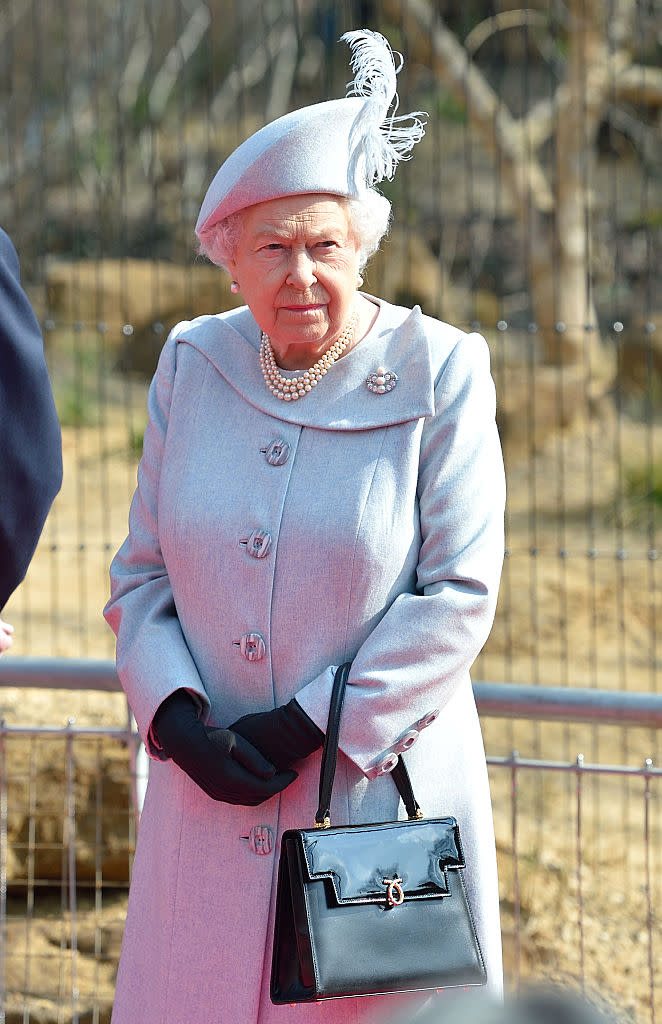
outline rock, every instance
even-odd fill
[[[77,883],[94,882],[98,876],[106,883],[127,883],[134,844],[134,821],[130,798],[130,767],[128,749],[111,737],[89,738],[77,736],[72,744],[73,758],[69,763],[66,739],[54,738],[35,740],[12,737],[7,746],[7,766],[8,846],[11,853],[7,865],[7,884],[14,892],[26,888],[31,878],[59,884],[68,861],[70,828],[74,829],[75,870]],[[69,807],[68,792],[73,799]]]
[[[38,891],[32,912],[26,917],[24,908],[10,901],[7,925],[3,1008],[7,1024],[19,1024],[28,1018],[34,1024],[69,1024],[74,1018],[81,1024],[91,1023],[108,1024],[114,995],[114,983],[126,909],[126,894],[106,894],[97,902],[93,896],[78,895],[76,916],[72,924],[68,910],[63,911],[61,894],[55,889]],[[74,982],[77,995],[73,996]]]
[[[365,290],[396,304],[411,306],[419,303],[425,313],[434,316],[442,316],[442,307],[446,310],[445,319],[451,319],[449,311],[455,307],[453,299],[453,287],[442,265],[419,235],[394,226],[388,236],[383,240],[380,248],[369,261],[365,276]]]
[[[585,374],[582,367],[571,366],[560,368],[538,364],[533,373],[529,367],[509,366],[498,390],[497,422],[506,458],[523,457],[541,448],[547,438],[569,427],[580,417],[590,415],[590,403],[587,397]]]
[[[645,321],[639,320],[628,327],[621,337],[618,381],[621,389],[628,395],[645,396],[649,394],[658,405],[662,393],[662,334],[655,332],[655,322],[662,323],[662,314],[652,316]]]
[[[113,369],[136,372],[151,377],[168,330],[178,322],[201,314],[212,313],[237,306],[237,299],[230,294],[228,274],[214,266],[202,261],[193,265],[177,265],[163,261],[102,259],[75,261],[51,261],[46,268],[48,310],[40,312],[54,318],[57,325],[69,328],[75,324],[82,324],[93,330],[103,329],[104,347]]]

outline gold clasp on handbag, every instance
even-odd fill
[[[404,893],[401,886],[402,878],[396,878],[391,879],[387,878],[382,879],[383,884],[387,886],[387,891],[386,895],[389,906],[400,906],[404,901]]]

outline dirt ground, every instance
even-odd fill
[[[489,641],[475,668],[473,679],[638,690],[657,690],[661,674],[656,632],[661,610],[654,524],[633,501],[621,501],[624,451],[631,462],[644,461],[659,449],[659,434],[605,412],[596,420],[580,422],[560,436],[551,436],[531,454],[508,453],[509,503],[507,549],[499,612]],[[607,775],[578,779],[574,773],[513,770],[496,764],[491,768],[500,872],[506,972],[509,984],[547,978],[585,987],[616,1008],[623,1019],[650,1022],[652,1004],[662,1012],[662,946],[659,929],[662,902],[662,796],[658,780],[647,795],[644,779]],[[135,457],[127,455],[127,439],[143,425],[144,389],[129,395],[121,419],[64,431],[65,481],[26,581],[4,612],[16,628],[15,654],[112,657],[113,639],[100,614],[107,594],[107,565],[126,530],[127,509],[135,480]],[[581,751],[587,762],[642,767],[645,757],[657,757],[659,740],[651,730],[528,724],[487,718],[483,721],[488,755],[507,756],[515,748],[520,756],[572,763]],[[126,705],[120,694],[1,690],[1,713],[10,724],[64,724],[72,715],[78,724],[125,723]],[[107,1020],[125,896],[113,890],[101,907],[81,908],[80,923],[87,938],[79,944],[80,988],[88,1004],[94,988],[99,1021]],[[46,949],[60,942],[65,913],[46,905],[36,928]],[[44,1008],[34,1020],[66,1019],[53,1015],[54,997],[43,978],[35,987],[34,1004]],[[19,899],[13,922],[17,961],[23,940]],[[22,1007],[19,976],[8,1006]]]

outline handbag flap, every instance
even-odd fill
[[[297,831],[293,833],[300,839],[309,880],[329,878],[333,885],[338,903],[384,903],[390,882],[396,879],[400,895],[406,900],[444,897],[450,895],[446,871],[465,867],[458,826],[453,817]]]

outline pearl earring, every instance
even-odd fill
[[[239,293],[240,289],[239,283],[233,280],[231,283],[230,288],[231,294],[235,294]]]
[[[359,275],[357,279],[357,287],[359,287],[359,288],[363,285],[364,281],[363,277]]]

